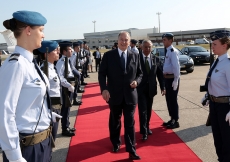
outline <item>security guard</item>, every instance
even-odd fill
[[[63,100],[63,104],[61,110],[62,120],[61,118],[62,130],[62,135],[65,136],[70,136],[70,137],[75,135],[74,131],[77,129],[73,128],[69,128],[70,123],[69,120],[69,113],[72,101],[74,91],[74,87],[73,83],[75,82],[75,75],[77,75],[76,69],[73,67],[71,61],[68,59],[71,57],[72,53],[72,42],[65,41],[59,43],[60,49],[60,51],[62,55],[61,59],[59,59],[56,65],[57,70],[63,87],[62,96]]]
[[[40,41],[44,38],[43,29],[44,31],[44,25],[47,21],[46,18],[37,12],[29,11],[18,11],[13,13],[13,18],[2,22],[6,29],[10,29],[14,34],[14,35],[17,40],[17,45],[13,54],[6,59],[0,70],[0,117],[0,144],[3,151],[3,162],[50,162],[51,160],[52,145],[51,127],[52,123],[51,116],[54,120],[57,116],[57,114],[53,112],[51,114],[51,109],[49,93],[49,82],[46,76],[42,73],[33,57],[33,50],[40,47],[41,45]]]
[[[138,48],[137,48],[139,52],[140,53],[142,49],[142,44],[143,40],[139,40],[138,43]]]
[[[84,63],[80,58],[80,44],[76,42],[75,43],[74,41],[73,46],[74,51],[71,57],[70,56],[70,60],[73,66],[78,72],[78,75],[77,80],[75,84],[75,86],[73,98],[74,102],[73,100],[73,105],[80,105],[83,103],[77,99],[77,93],[83,93],[84,91],[84,90],[80,88],[80,83],[81,77],[84,77],[81,75],[83,74],[78,71],[80,69],[82,63]]]
[[[136,53],[139,53],[139,51],[136,46],[137,42],[137,40],[133,39],[132,40],[131,38],[130,43],[129,49],[132,51]]]
[[[216,152],[220,162],[229,162],[230,160],[230,102],[230,71],[229,73],[230,65],[230,59],[228,58],[227,51],[230,47],[230,31],[224,30],[221,30],[210,33],[210,37],[212,41],[212,49],[214,53],[219,56],[218,57],[211,67],[209,71],[205,82],[205,86],[208,90],[208,93],[210,102],[209,106],[210,110],[210,118]]]
[[[172,38],[174,37],[172,33],[167,33],[162,35],[163,42],[165,49],[165,56],[163,68],[163,72],[165,80],[166,94],[166,100],[169,113],[169,115],[171,118],[168,122],[164,122],[163,125],[170,129],[178,128],[179,126],[179,121],[178,123],[179,116],[179,112],[178,107],[177,98],[179,87],[180,70],[179,57],[179,51],[175,48],[174,48],[172,44],[174,39]]]
[[[61,92],[61,88],[60,79],[57,73],[56,69],[54,65],[54,61],[56,61],[59,59],[58,48],[59,46],[57,42],[55,41],[42,41],[42,46],[38,49],[44,56],[45,54],[46,61],[41,66],[41,68],[43,71],[47,76],[49,80],[50,86],[50,91],[49,91],[51,99],[52,111],[60,115],[61,113],[62,99]],[[59,120],[53,124],[52,130],[52,134],[54,141],[56,138],[57,132],[58,130]]]

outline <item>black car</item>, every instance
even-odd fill
[[[190,56],[196,64],[197,63],[209,63],[210,61],[210,52],[209,52],[204,48],[200,46],[185,46],[187,47],[183,47],[181,50],[184,54]]]
[[[194,70],[194,63],[192,58],[186,55],[184,55],[178,48],[179,54],[180,52],[179,59],[181,71],[184,70],[188,72],[186,73],[192,73]],[[161,60],[163,64],[164,61],[165,54],[164,49],[165,51],[164,47],[157,47],[153,49],[151,53],[154,55],[158,56]]]

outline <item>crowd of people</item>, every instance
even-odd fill
[[[57,43],[56,41],[41,41],[44,37],[44,26],[47,21],[45,17],[38,12],[28,11],[18,11],[13,13],[13,18],[3,22],[5,28],[11,30],[17,40],[17,45],[14,53],[7,58],[0,69],[0,115],[0,127],[1,131],[0,138],[0,145],[3,151],[3,162],[49,162],[52,158],[52,149],[55,144],[59,122],[61,120],[62,135],[70,137],[75,136],[76,129],[70,127],[69,114],[71,105],[80,105],[83,103],[78,98],[78,93],[83,93],[84,89],[81,86],[87,85],[84,79],[91,76],[87,74],[92,72],[93,56],[95,61],[95,69],[98,74],[98,79],[102,96],[104,100],[108,103],[110,109],[109,120],[109,135],[113,148],[114,154],[120,150],[121,142],[120,134],[121,128],[121,116],[124,114],[125,144],[129,159],[134,160],[138,160],[142,158],[137,154],[135,144],[135,126],[134,115],[137,103],[139,112],[140,132],[142,135],[142,140],[145,142],[152,133],[149,125],[151,117],[154,96],[157,94],[157,79],[159,83],[162,96],[165,96],[169,115],[169,120],[161,124],[168,129],[172,129],[179,128],[179,108],[177,100],[180,81],[180,74],[179,51],[173,46],[174,36],[170,33],[163,34],[162,39],[165,49],[165,58],[162,64],[157,56],[151,55],[152,42],[149,40],[139,40],[139,48],[136,47],[138,41],[131,38],[130,33],[123,31],[118,34],[118,42],[114,44],[113,49],[104,53],[103,58],[98,47],[92,54],[86,42],[82,41],[72,42],[65,41]],[[230,47],[230,31],[217,31],[210,34],[213,52],[219,56],[208,73],[205,83],[207,93],[202,100],[203,105],[210,105],[210,111],[211,123],[216,151],[219,161],[224,162],[230,162],[230,105],[230,74],[228,70],[230,66],[230,61],[227,56],[227,51]],[[33,55],[37,55],[36,60]]]

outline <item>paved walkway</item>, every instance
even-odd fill
[[[201,106],[200,101],[204,94],[204,93],[199,92],[199,86],[204,83],[206,74],[209,68],[209,65],[196,65],[193,73],[189,74],[182,72],[180,83],[180,87],[178,99],[179,106],[180,120],[180,128],[173,130],[204,162],[217,162],[217,158],[213,142],[212,132],[210,127],[206,127],[205,124],[208,114],[208,109]],[[68,150],[70,138],[61,136],[61,128],[58,131],[58,136],[56,142],[56,147],[53,151],[53,162],[65,162],[66,157]],[[166,105],[165,98],[160,95],[160,92],[158,88],[158,95],[154,97],[153,109],[163,120],[168,121],[168,113]],[[70,118],[71,126],[74,126],[75,121],[78,110],[78,106],[72,106],[71,111]],[[86,82],[93,83],[97,82],[97,73],[89,73],[91,77],[86,79]]]

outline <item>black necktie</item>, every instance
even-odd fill
[[[78,69],[78,57],[79,53],[77,51],[76,56],[76,63],[75,68]]]
[[[59,86],[60,84],[60,103],[63,104],[63,103],[62,100],[63,102],[62,97],[62,90],[61,81],[56,68],[54,65],[54,68],[59,79],[60,83]]]
[[[148,57],[145,57],[145,65],[147,73],[149,74],[150,69],[149,60],[148,62]]]
[[[164,51],[165,53],[165,57],[167,52],[167,51],[166,47]]]
[[[72,71],[73,70],[73,66],[69,58],[69,62],[71,70]]]
[[[120,58],[121,62],[121,64],[124,72],[125,70],[125,58],[124,53],[123,51]]]
[[[217,64],[219,60],[218,57],[215,62],[209,71],[209,72],[206,79],[205,84],[206,89],[208,89],[208,84],[211,77],[213,71]]]
[[[46,85],[46,89],[47,101],[48,108],[51,109],[51,103],[49,94],[46,82],[41,72],[41,70],[40,70],[36,61],[36,59],[33,59],[33,62],[35,66],[35,68],[37,71],[39,75],[45,84]]]

